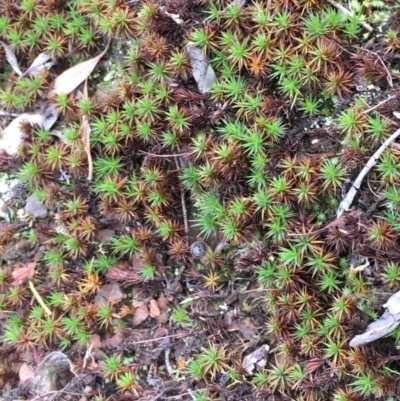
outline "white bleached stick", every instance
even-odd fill
[[[328,4],[329,3],[339,10],[340,10],[344,13],[352,17],[354,17],[354,13],[347,9],[336,1],[334,0],[327,0]],[[361,21],[361,25],[367,30],[370,32],[374,31],[373,30],[373,27],[367,23],[363,21]]]
[[[336,216],[337,218],[341,217],[345,211],[348,211],[353,201],[356,194],[360,187],[363,180],[370,170],[370,169],[374,167],[378,161],[378,160],[384,151],[396,138],[400,136],[400,128],[388,138],[372,156],[368,161],[364,168],[361,171],[348,192],[345,197],[340,204]]]

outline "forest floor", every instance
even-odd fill
[[[0,189],[2,201],[0,227],[0,400],[148,401],[263,400],[329,401],[400,400],[400,317],[396,294],[400,287],[400,142],[394,137],[400,134],[400,1],[267,0],[20,0],[0,0]]]

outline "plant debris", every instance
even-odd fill
[[[53,0],[0,0],[0,156],[2,213],[0,219],[0,401],[91,401],[210,400],[389,401],[400,397],[400,306],[400,234],[399,67],[399,1],[270,0],[266,1],[106,0],[57,1]]]

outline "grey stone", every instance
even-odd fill
[[[48,210],[45,205],[38,201],[35,195],[30,195],[27,199],[25,207],[25,213],[28,213],[32,215],[36,218],[42,218],[46,216],[48,212]]]

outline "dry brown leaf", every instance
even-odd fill
[[[20,76],[24,75],[23,74],[20,69],[18,63],[17,59],[14,53],[9,46],[5,43],[1,41],[0,42],[0,43],[3,47],[5,51],[6,57],[7,60],[14,71],[15,72]]]
[[[132,269],[135,271],[140,271],[143,267],[143,260],[134,255],[132,258]]]
[[[111,239],[115,237],[115,230],[109,229],[104,229],[99,231],[98,230],[97,237],[101,243],[105,243],[110,241]]]
[[[102,345],[100,336],[97,334],[92,334],[91,336],[91,340],[92,348],[95,349],[100,349]]]
[[[169,318],[169,314],[168,311],[165,311],[163,312],[156,318],[157,320],[160,324],[164,324],[168,322]]]
[[[81,132],[82,134],[82,139],[84,146],[85,151],[87,155],[88,161],[88,178],[87,176],[88,181],[91,181],[93,177],[93,163],[91,154],[90,143],[90,134],[91,130],[90,128],[89,119],[87,115],[83,115],[82,120]],[[88,100],[88,98],[87,79],[85,83],[83,95],[83,100]]]
[[[144,300],[135,298],[132,298],[131,303],[132,301],[132,306],[133,308],[137,308],[143,305],[145,302]]]
[[[103,339],[102,346],[104,348],[112,349],[117,347],[121,344],[124,339],[124,337],[123,333],[119,332],[111,337],[104,340]]]
[[[83,82],[84,82],[94,69],[97,64],[107,51],[109,44],[107,44],[105,50],[97,56],[91,59],[84,62],[78,64],[65,71],[60,75],[56,78],[53,84],[53,88],[46,97],[49,99],[54,96],[61,93],[69,94],[79,86]]]
[[[162,312],[167,309],[169,302],[167,298],[165,297],[164,293],[161,293],[158,298],[157,300],[158,306],[161,312]]]
[[[252,323],[250,318],[245,318],[242,320],[238,320],[237,322],[239,330],[243,337],[247,340],[249,340],[256,337],[257,333],[257,330],[253,323]]]
[[[147,306],[148,305],[144,304],[135,310],[133,319],[132,320],[132,324],[135,326],[139,325],[146,320],[149,315],[149,311]]]
[[[107,304],[113,302],[119,302],[121,301],[123,297],[123,293],[118,283],[114,282],[109,284],[103,285],[96,295],[95,300],[95,304],[99,305],[103,304]]]
[[[34,262],[30,262],[26,267],[16,268],[12,273],[13,281],[10,285],[20,285],[27,279],[29,280],[33,278],[34,274],[34,270],[36,263]]]
[[[160,310],[158,304],[156,300],[152,299],[150,302],[150,317],[155,318],[159,317],[160,315]]]

